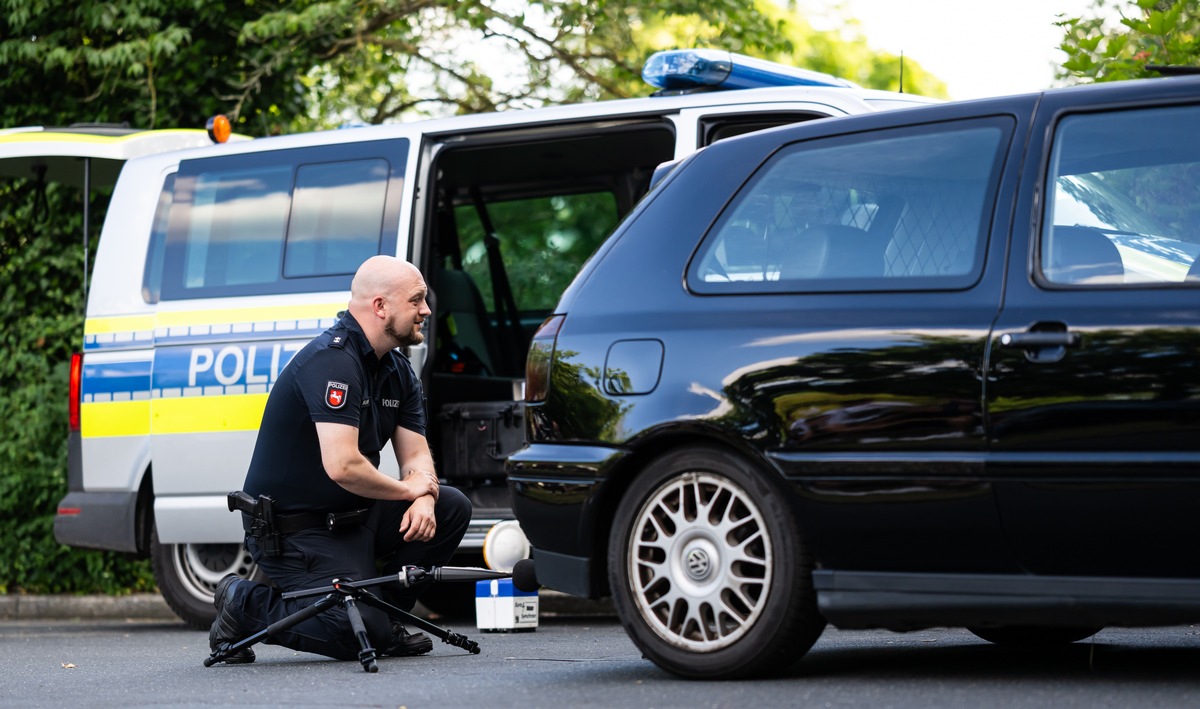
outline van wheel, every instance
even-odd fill
[[[826,625],[817,608],[812,582],[812,564],[783,491],[739,457],[724,450],[704,447],[675,451],[656,460],[634,481],[619,505],[609,539],[609,579],[617,613],[631,638],[647,658],[667,671],[688,678],[729,679],[774,673],[794,663],[812,646]]]
[[[152,531],[151,546],[152,567],[158,588],[170,608],[189,625],[199,630],[208,630],[215,618],[214,594],[217,583],[230,572],[245,578],[260,576],[251,557],[240,544],[160,544],[156,529]]]
[[[1006,626],[1002,627],[989,627],[967,628],[971,633],[984,640],[1000,646],[1030,648],[1046,648],[1069,644],[1091,637],[1100,631],[1101,627],[1049,627],[1027,626]]]

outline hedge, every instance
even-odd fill
[[[6,520],[0,527],[0,593],[121,593],[154,589],[149,561],[117,553],[77,550],[58,544],[53,537],[53,520],[57,504],[66,493],[68,390],[69,357],[82,345],[83,297],[80,191],[51,185],[46,191],[42,208],[32,181],[0,181],[0,328],[0,411],[3,417],[0,439],[0,519]],[[93,231],[98,233],[106,200],[102,195],[93,211]],[[94,253],[96,233],[89,253]]]

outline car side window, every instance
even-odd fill
[[[1057,122],[1045,198],[1045,213],[1039,241],[1038,273],[1046,283],[1059,286],[1120,287],[1189,283],[1200,284],[1200,205],[1194,197],[1200,180],[1200,137],[1193,128],[1200,119],[1200,106],[1173,106],[1157,108],[1070,115]]]
[[[395,140],[254,153],[184,161],[176,178],[168,223],[161,291],[162,300],[282,293],[346,290],[357,267],[370,256],[394,251],[398,228],[399,200],[408,141]]]
[[[692,260],[688,275],[689,288],[701,294],[786,292],[872,291],[967,288],[980,274],[1000,170],[1013,126],[1011,118],[992,117],[951,123],[908,127],[814,140],[787,146],[766,163],[729,205]]]

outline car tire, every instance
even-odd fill
[[[812,646],[826,625],[818,611],[812,583],[812,563],[782,488],[739,456],[720,448],[698,447],[674,451],[655,460],[634,480],[619,504],[609,538],[609,579],[618,616],[630,637],[646,657],[665,670],[685,678],[731,679],[772,674],[794,663]]]
[[[1042,648],[1060,646],[1076,642],[1093,636],[1103,628],[1096,627],[1051,627],[1029,626],[1004,626],[1000,627],[972,627],[967,629],[979,638],[1000,646],[1027,648]]]
[[[169,607],[191,627],[207,631],[215,618],[214,593],[217,583],[229,573],[235,573],[242,577],[260,581],[264,579],[247,551],[239,544],[161,544],[155,527],[151,537],[151,554],[153,573],[160,592]]]

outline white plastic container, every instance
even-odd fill
[[[511,579],[500,579],[476,581],[476,604],[477,626],[481,631],[532,631],[537,629],[539,612],[539,598],[537,592],[528,592],[519,590],[514,587]]]

